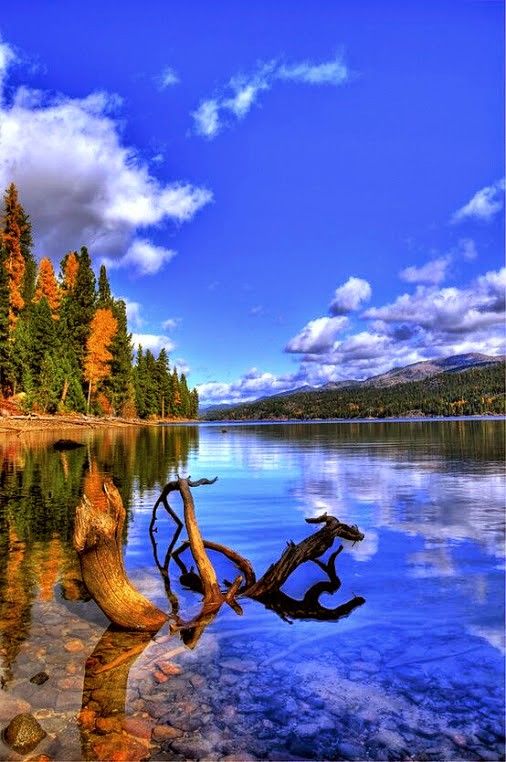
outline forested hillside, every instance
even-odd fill
[[[289,395],[275,396],[221,410],[217,409],[208,411],[205,416],[209,420],[273,419],[380,418],[415,415],[438,416],[451,416],[485,414],[490,413],[505,414],[505,362],[498,362],[493,365],[471,369],[457,373],[453,372],[442,373],[419,382],[411,382],[383,388],[376,388],[369,386],[322,390],[317,390]]]
[[[43,258],[37,263],[34,256],[30,219],[19,202],[17,189],[12,183],[5,193],[0,235],[0,390],[3,400],[10,399],[20,410],[45,413],[88,412],[98,415],[150,418],[197,417],[198,397],[196,390],[189,391],[184,374],[170,368],[167,353],[163,348],[156,359],[151,351],[138,347],[135,357],[128,328],[125,302],[112,296],[105,266],[101,266],[97,282],[87,247],[66,253],[60,263],[60,272],[56,275],[51,259]]]

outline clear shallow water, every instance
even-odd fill
[[[56,759],[504,759],[504,421],[226,425],[203,425],[74,435],[87,446],[58,454],[50,447],[56,436],[34,434],[0,439],[4,464],[0,485],[0,619],[3,689],[0,693],[0,720],[3,727],[17,711],[32,711],[49,735],[37,749]],[[366,603],[338,622],[285,621],[257,602],[244,600],[242,618],[225,606],[190,650],[164,627],[153,640],[106,631],[107,623],[92,601],[84,601],[76,560],[70,545],[73,512],[82,490],[92,491],[105,472],[114,474],[130,514],[126,551],[127,569],[138,587],[161,607],[169,609],[163,581],[154,563],[148,530],[153,505],[163,485],[178,470],[195,478],[219,476],[217,484],[193,491],[204,537],[230,546],[249,558],[259,576],[281,553],[288,540],[299,541],[311,532],[304,519],[326,511],[364,531],[366,540],[353,546],[347,542],[335,565],[342,584],[335,596],[322,595],[321,603],[333,608],[359,594]],[[313,563],[299,568],[284,590],[298,600],[323,574]],[[175,572],[173,588],[185,618],[198,610],[198,596],[180,587]],[[172,524],[160,513],[157,543],[162,552],[171,540]],[[213,555],[221,578],[233,578],[234,569]],[[94,666],[122,658],[118,668],[94,675]],[[50,677],[42,686],[31,684],[29,678],[43,669]],[[0,759],[12,758],[12,751],[0,744]]]

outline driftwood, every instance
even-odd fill
[[[237,598],[241,596],[256,600],[286,620],[307,619],[335,621],[347,615],[366,601],[358,596],[334,608],[325,608],[318,600],[323,593],[334,593],[340,588],[341,582],[335,571],[335,560],[344,547],[339,547],[325,562],[322,558],[338,537],[355,542],[365,538],[356,526],[350,526],[325,513],[319,517],[306,519],[307,523],[323,525],[320,529],[297,544],[290,541],[279,559],[257,580],[251,562],[231,548],[203,538],[198,524],[191,488],[212,484],[217,480],[202,479],[195,481],[179,478],[166,484],[154,507],[149,529],[156,564],[161,573],[171,609],[170,614],[165,614],[154,606],[132,586],[124,570],[122,555],[122,534],[125,517],[125,511],[118,491],[110,479],[104,479],[103,489],[106,499],[106,509],[96,501],[91,503],[85,495],[77,510],[74,537],[74,543],[80,559],[83,579],[91,595],[114,624],[124,629],[154,632],[169,618],[172,633],[178,632],[187,647],[194,647],[205,629],[225,602],[238,614],[243,614]],[[198,615],[186,621],[180,615],[178,598],[171,588],[169,566],[172,559],[180,569],[179,582],[202,596],[202,605]],[[296,569],[306,562],[315,563],[328,578],[312,584],[300,600],[290,597],[281,589]],[[156,536],[157,509],[162,505],[177,526],[162,563],[159,557]],[[224,581],[221,587],[215,569],[208,555],[208,550],[221,554],[235,565],[239,573],[232,583]],[[183,504],[183,522],[168,503],[171,492],[180,492]],[[187,550],[192,554],[196,569],[189,568],[182,557]],[[175,548],[184,526],[189,538]]]
[[[109,619],[120,628],[133,631],[156,632],[167,620],[168,616],[136,590],[126,575],[123,561],[122,542],[123,529],[126,514],[120,494],[110,478],[105,477],[103,484],[104,501],[96,500],[91,502],[85,494],[76,510],[74,533],[74,545],[79,557],[83,580],[90,594]]]

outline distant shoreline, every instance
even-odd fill
[[[243,424],[253,424],[257,425],[280,424],[294,423],[301,424],[343,423],[347,424],[358,423],[373,423],[394,422],[398,423],[409,422],[422,422],[467,421],[486,420],[506,421],[506,415],[494,414],[479,414],[475,415],[449,416],[420,416],[361,418],[307,418],[239,419],[219,419],[208,420],[204,419],[196,422],[187,422],[216,426],[235,426]]]

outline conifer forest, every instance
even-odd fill
[[[128,328],[125,302],[112,294],[105,265],[101,265],[97,280],[87,246],[64,254],[57,273],[49,257],[35,258],[30,217],[21,204],[16,186],[12,182],[4,193],[0,235],[0,390],[3,399],[11,401],[22,413],[85,413],[100,416],[151,419],[197,418],[198,396],[196,389],[190,390],[184,373],[170,366],[167,351],[162,348],[156,358],[152,351],[139,346],[134,348]]]

